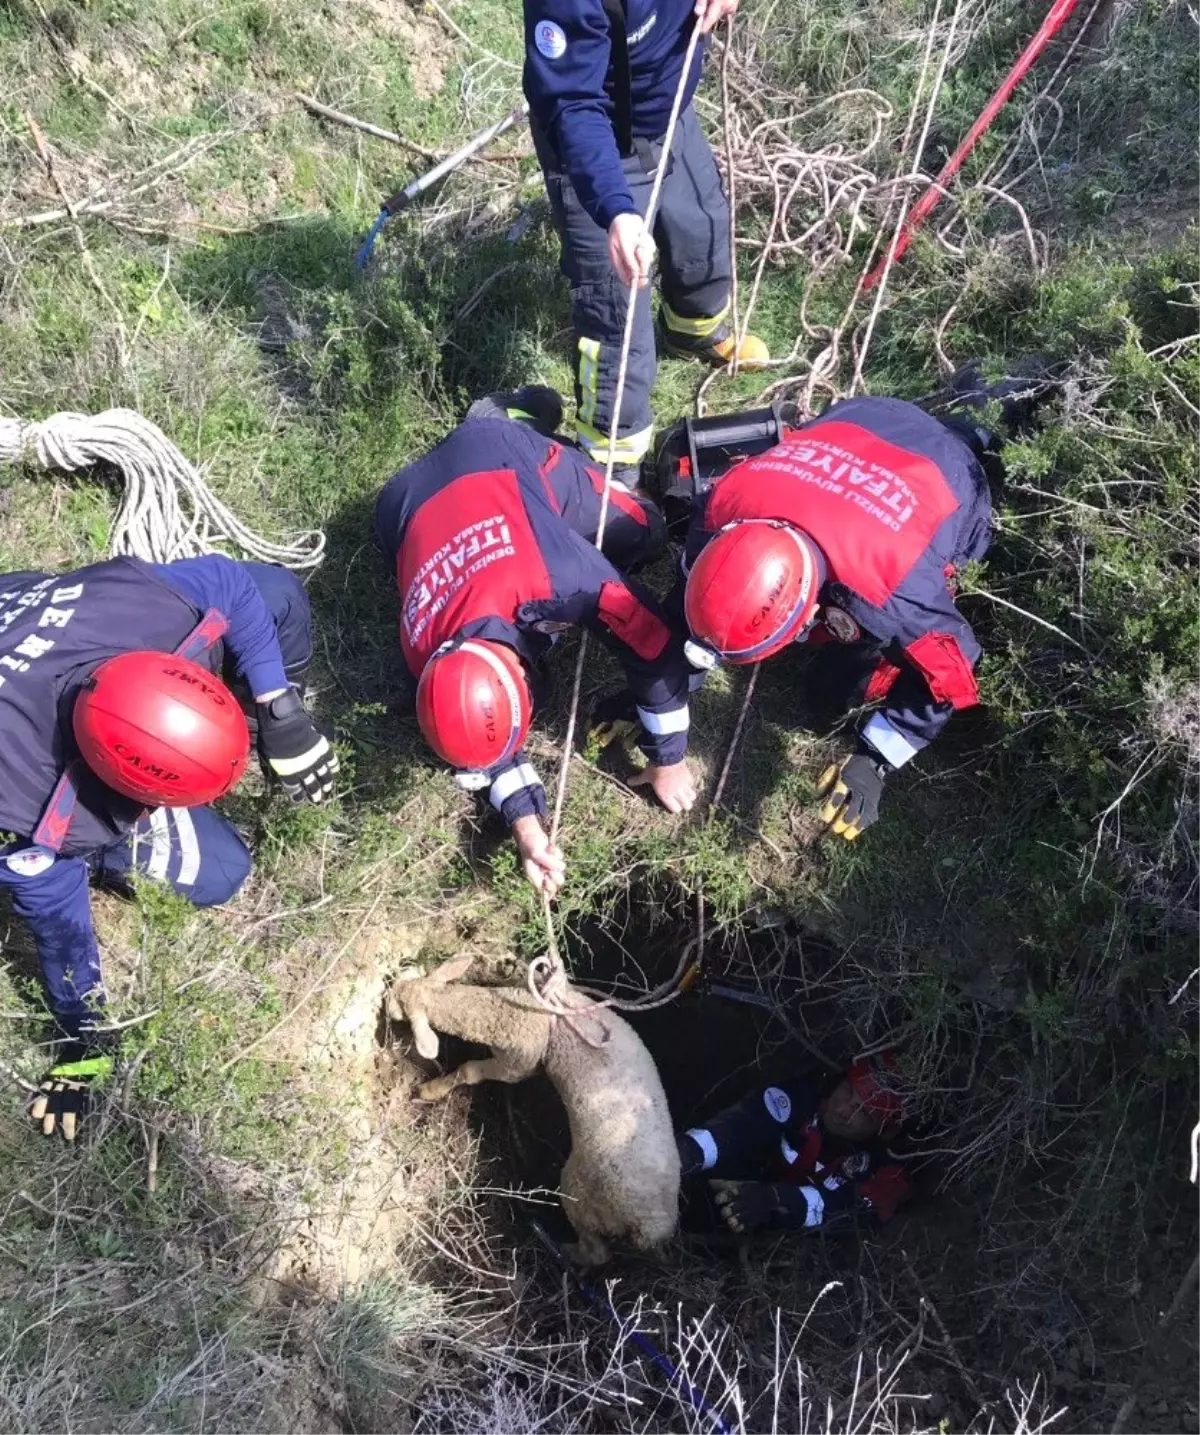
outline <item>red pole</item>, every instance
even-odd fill
[[[890,253],[884,256],[864,281],[864,289],[871,289],[877,284],[888,264],[900,258],[907,251],[913,235],[937,204],[947,183],[957,172],[979,139],[988,128],[1041,53],[1075,8],[1078,0],[1054,0],[1044,21],[962,141],[937,176],[934,186],[926,190],[914,206],[901,233],[892,245]]]

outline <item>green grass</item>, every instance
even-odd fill
[[[458,175],[434,201],[389,223],[366,279],[350,261],[383,196],[425,165],[400,149],[315,122],[290,96],[301,90],[436,149],[448,149],[513,103],[519,78],[408,6],[93,2],[53,8],[48,24],[117,104],[70,78],[34,9],[0,14],[0,165],[10,182],[0,218],[59,206],[31,145],[28,112],[46,134],[68,193],[128,192],[151,163],[192,140],[209,146],[137,202],[136,225],[84,220],[86,246],[135,343],[122,367],[113,315],[88,278],[68,225],[0,230],[0,401],[22,419],[128,403],[164,427],[247,521],[269,533],[322,524],[330,550],[309,584],[319,625],[318,704],[344,759],[340,798],[329,811],[297,810],[249,782],[225,803],[256,851],[252,884],[228,911],[200,913],[147,885],[128,903],[96,899],[114,1016],[131,1019],[122,1054],[134,1073],[77,1154],[27,1134],[15,1096],[1,1120],[0,1421],[6,1428],[408,1428],[426,1392],[482,1420],[491,1376],[475,1355],[507,1320],[521,1337],[538,1323],[498,1294],[467,1310],[479,1281],[432,1246],[506,1279],[511,1257],[473,1199],[478,1133],[408,1102],[405,1070],[373,1059],[384,977],[403,961],[469,949],[493,960],[543,949],[541,914],[506,841],[422,748],[399,674],[392,585],[370,543],[370,504],[387,475],[440,437],[481,391],[536,379],[570,390],[567,298],[544,211],[514,244],[505,237],[520,205],[539,198],[534,161]],[[820,1038],[839,1056],[899,1038],[922,1082],[929,1139],[963,1155],[933,1218],[961,1222],[961,1269],[946,1269],[938,1231],[915,1223],[903,1235],[969,1363],[999,1390],[1049,1348],[1031,1291],[1066,1290],[1103,1347],[1122,1349],[1156,1275],[1193,1237],[1181,1180],[1197,1063],[1194,987],[1169,1002],[1194,965],[1195,846],[1196,458],[1196,292],[1193,32],[1177,7],[1154,3],[1118,16],[1102,46],[1084,48],[1064,100],[1064,123],[1018,194],[1049,242],[1049,271],[1034,277],[1021,244],[999,242],[1013,215],[972,213],[980,238],[961,258],[921,241],[894,275],[867,369],[870,392],[918,398],[938,386],[934,328],[955,361],[978,355],[997,371],[1028,350],[1067,361],[1071,383],[1040,431],[1011,449],[993,549],[960,600],[984,645],[983,708],[960,717],[937,748],[890,782],[882,824],[854,847],[825,845],[811,821],[817,776],[845,741],[796,729],[801,655],[767,665],[718,820],[677,823],[622,790],[620,758],[573,764],[564,833],[572,880],[557,910],[569,946],[635,917],[676,951],[690,933],[699,886],[719,944],[752,943],[755,914],[779,910],[838,957],[805,970]],[[930,6],[893,0],[876,13],[803,1],[774,18],[769,61],[778,84],[811,97],[868,84],[906,115]],[[0,473],[0,563],[9,568],[80,564],[105,553],[115,494],[106,475],[52,476],[28,466]],[[936,163],[979,110],[1034,23],[1016,0],[998,7],[948,79],[930,146]],[[0,1058],[32,1079],[46,1063],[31,952],[9,918]],[[694,705],[695,758],[712,788],[740,707],[744,674],[719,673]],[[761,1275],[759,1295],[798,1322],[825,1278],[860,1279],[825,1252]],[[808,270],[795,261],[768,273],[755,323],[779,352],[791,346]],[[453,9],[478,46],[520,60],[516,0]],[[533,747],[546,776],[557,766],[574,648],[564,643]],[[747,1305],[724,1266],[692,1262],[660,1296]],[[697,370],[665,361],[654,399],[662,423],[691,409]],[[813,322],[834,322],[854,280],[846,267],[810,295]],[[1013,131],[1015,101],[967,167],[976,179]],[[1074,1398],[1073,1429],[1112,1420],[1100,1388]],[[746,375],[713,391],[718,408],[752,402],[763,381]],[[602,657],[588,665],[586,702],[611,688],[616,670]],[[747,1351],[772,1338],[752,1312],[742,1318]],[[150,1141],[159,1141],[157,1190],[146,1189]],[[844,1313],[845,1350],[858,1349],[858,1314]],[[484,303],[460,312],[501,267]],[[362,1213],[391,1212],[381,1234]],[[376,1263],[352,1270],[350,1245]]]

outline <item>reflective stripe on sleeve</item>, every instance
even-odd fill
[[[920,751],[881,714],[877,713],[871,717],[862,730],[861,735],[893,768],[900,768]]]
[[[806,1228],[819,1226],[823,1223],[824,1207],[823,1197],[817,1188],[806,1185],[800,1187],[808,1208],[806,1213],[805,1224]]]
[[[640,722],[646,732],[654,736],[661,736],[688,731],[690,724],[689,708],[685,706],[675,711],[660,713],[651,712],[639,706],[636,710]]]
[[[194,823],[188,808],[169,809],[180,851],[180,868],[176,882],[182,886],[194,885],[200,866],[200,852]]]
[[[522,763],[502,773],[492,782],[489,799],[492,805],[497,811],[501,810],[504,801],[523,788],[530,787],[542,787],[541,781],[536,771],[530,764]]]
[[[710,1131],[706,1129],[690,1129],[685,1132],[686,1136],[693,1140],[701,1150],[703,1157],[703,1170],[711,1169],[716,1163],[718,1159],[718,1147]]]

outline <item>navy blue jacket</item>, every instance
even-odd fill
[[[891,398],[859,398],[835,404],[773,448],[734,467],[708,490],[693,509],[685,560],[687,567],[719,529],[735,519],[763,518],[787,521],[813,538],[826,558],[827,570],[819,601],[826,618],[811,638],[877,643],[884,659],[866,698],[886,697],[884,708],[865,723],[860,737],[893,768],[901,766],[932,740],[954,711],[979,702],[974,672],[981,648],[954,601],[955,573],[965,562],[982,558],[989,546],[991,505],[984,471],[963,440],[915,405]]]
[[[408,668],[415,678],[441,644],[458,637],[477,637],[506,644],[534,668],[568,625],[583,625],[618,657],[639,710],[642,749],[653,763],[680,762],[686,752],[688,671],[680,637],[667,622],[657,601],[645,588],[622,574],[610,558],[629,565],[662,548],[665,536],[658,510],[613,487],[603,555],[593,547],[604,477],[576,450],[544,437],[526,425],[499,417],[465,421],[433,450],[389,479],[376,504],[376,537],[393,564],[401,601],[400,642]],[[547,811],[544,791],[538,775],[522,751],[489,773],[491,802],[507,822]]]
[[[237,562],[215,555],[158,566],[123,557],[58,576],[28,573],[0,577],[0,826],[12,838],[0,850],[0,884],[11,892],[15,911],[30,923],[51,1008],[61,1027],[73,1036],[92,1021],[102,1000],[99,954],[90,912],[87,857],[106,846],[124,840],[144,810],[85,773],[75,815],[59,856],[31,844],[31,834],[61,772],[75,751],[69,715],[80,685],[99,663],[118,653],[145,648],[170,651],[186,637],[209,609],[217,609],[229,622],[224,640],[197,660],[217,672],[228,652],[255,695],[288,686],[273,621],[250,575]]]
[[[610,69],[611,45],[609,24],[601,0],[524,0],[526,49],[524,87],[535,125],[543,132],[588,214],[605,230],[618,214],[638,212],[622,168],[614,127]],[[664,136],[694,22],[692,0],[626,0],[626,5],[633,135],[653,140]],[[704,45],[698,46],[683,102],[688,103],[699,81]]]

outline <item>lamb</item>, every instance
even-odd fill
[[[589,1045],[568,1021],[548,1011],[525,988],[452,985],[467,972],[473,959],[462,955],[443,963],[427,976],[396,980],[387,998],[390,1017],[410,1022],[419,1055],[435,1059],[440,1048],[435,1029],[492,1047],[490,1057],[470,1061],[417,1089],[419,1098],[428,1101],[441,1100],[460,1085],[492,1080],[515,1083],[530,1077],[541,1063],[560,1095],[569,1117],[572,1147],[560,1179],[560,1196],[579,1240],[570,1255],[582,1265],[600,1265],[610,1257],[608,1241],[626,1241],[641,1251],[659,1248],[676,1232],[681,1166],[667,1101],[653,1057],[627,1022],[609,1010],[601,1018],[610,1035],[601,1046]],[[596,1003],[568,984],[564,1002],[574,1013],[595,1010]],[[590,1030],[594,1018],[578,1018]]]

